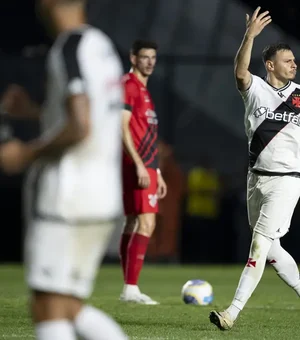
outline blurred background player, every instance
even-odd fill
[[[158,304],[147,295],[141,293],[138,286],[138,281],[150,238],[155,228],[156,220],[156,214],[158,210],[158,200],[164,198],[167,192],[167,187],[158,166],[158,154],[157,143],[158,121],[153,102],[147,87],[147,82],[155,67],[157,54],[157,43],[149,41],[138,40],[133,43],[130,55],[131,71],[124,76],[125,98],[125,108],[123,112],[123,143],[124,147],[123,160],[123,202],[126,221],[120,244],[120,255],[124,278],[124,287],[120,299],[124,301],[134,302],[142,304]]]
[[[122,71],[121,63],[109,38],[100,31],[86,24],[84,0],[39,0],[39,10],[45,22],[57,38],[48,56],[47,72],[48,76],[46,102],[42,111],[41,122],[42,134],[40,138],[29,143],[23,143],[17,140],[9,141],[1,146],[0,159],[2,169],[9,174],[21,172],[33,163],[28,176],[25,193],[27,208],[28,227],[25,240],[25,256],[27,280],[31,293],[31,314],[34,322],[37,340],[74,340],[79,336],[87,340],[118,339],[127,339],[118,324],[98,309],[84,304],[83,300],[90,296],[98,266],[105,252],[117,219],[122,213],[121,182],[121,120],[120,111],[123,105],[123,92],[121,83]],[[11,96],[20,95],[26,102],[26,95],[16,88],[11,90]],[[36,110],[35,105],[28,105],[28,109]],[[28,116],[35,116],[37,112],[31,112]]]

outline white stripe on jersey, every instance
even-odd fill
[[[245,107],[245,120],[244,120],[249,149],[249,162],[250,168],[262,171],[281,173],[296,172],[300,172],[300,85],[290,81],[282,89],[276,89],[260,77],[252,75],[252,80],[250,88],[246,91],[241,93]]]
[[[40,177],[38,189],[37,212],[39,216],[49,216],[66,220],[90,220],[114,218],[122,213],[122,202],[120,173],[121,163],[121,114],[123,98],[121,79],[123,72],[120,60],[109,38],[99,30],[85,24],[81,29],[61,34],[56,41],[49,53],[47,68],[47,96],[41,120],[42,130],[45,136],[55,134],[63,125],[66,115],[65,100],[67,96],[85,93],[90,100],[91,130],[90,136],[81,143],[67,150],[59,161],[46,165]]]

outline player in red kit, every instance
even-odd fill
[[[157,144],[158,122],[153,102],[147,87],[148,78],[153,72],[156,64],[157,44],[153,42],[139,40],[134,42],[131,50],[130,57],[132,68],[130,72],[124,76],[125,100],[123,114],[123,143],[124,147],[123,160],[123,199],[126,221],[120,244],[120,255],[124,278],[124,288],[120,297],[122,301],[134,302],[142,304],[159,304],[148,296],[139,292],[138,281],[150,238],[155,228],[156,220],[156,214],[158,210],[158,200],[164,198],[167,192],[167,188],[158,166],[158,153]]]

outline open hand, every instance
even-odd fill
[[[270,11],[266,11],[260,14],[259,13],[261,7],[257,7],[257,8],[254,12],[251,18],[250,18],[249,14],[246,14],[246,27],[247,29],[246,34],[251,37],[254,38],[259,35],[264,28],[269,24],[270,24],[272,20],[270,15],[268,15]]]

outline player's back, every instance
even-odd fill
[[[121,192],[120,173],[121,151],[121,115],[123,95],[121,82],[122,70],[120,61],[109,38],[100,31],[90,26],[86,25],[79,29],[61,34],[56,41],[49,53],[47,68],[48,77],[46,102],[44,108],[41,123],[43,131],[47,134],[62,127],[67,116],[65,101],[67,96],[85,93],[89,99],[91,128],[89,136],[82,142],[68,149],[60,159],[53,163],[44,164],[40,186],[40,190],[43,194],[43,199],[40,199],[38,208],[41,213],[55,214],[63,218],[80,219],[103,219],[117,216],[121,211]],[[54,197],[56,198],[55,208],[51,203]]]

